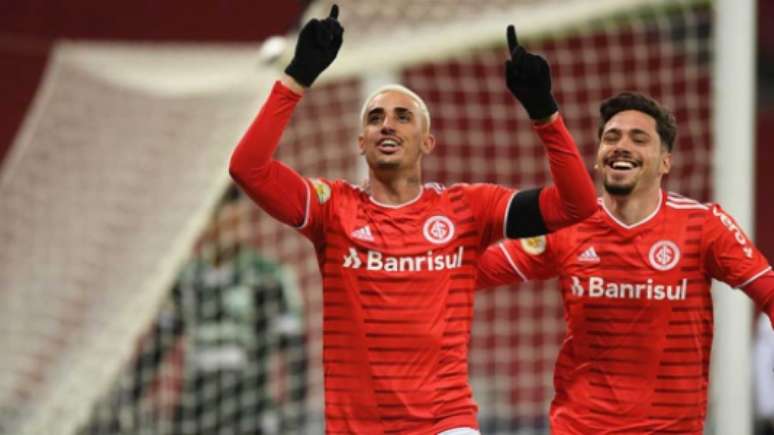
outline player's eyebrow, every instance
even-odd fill
[[[630,134],[633,135],[643,135],[649,137],[651,136],[649,132],[648,131],[637,128],[634,128],[630,130]]]
[[[399,115],[401,115],[408,114],[413,116],[413,112],[408,108],[402,107],[396,107],[394,110],[395,113]]]
[[[380,107],[377,107],[370,110],[366,113],[366,118],[368,118],[373,114],[382,114],[386,111],[384,109]]]
[[[648,131],[638,128],[631,128],[625,132],[631,135],[643,135],[649,137],[652,135]],[[602,136],[610,134],[614,134],[619,135],[624,134],[624,130],[618,127],[612,127],[602,132]]]
[[[411,109],[404,107],[394,107],[393,112],[398,115],[405,115],[407,114],[413,117],[415,113]],[[369,119],[371,115],[376,114],[380,114],[380,115],[385,113],[385,109],[381,107],[376,107],[366,112],[366,119]]]

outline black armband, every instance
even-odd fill
[[[505,233],[507,237],[512,239],[519,238],[531,237],[545,234],[549,232],[543,219],[540,209],[540,196],[543,187],[519,191],[512,200],[509,207],[505,224]]]

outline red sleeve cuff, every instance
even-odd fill
[[[297,102],[303,97],[286,86],[278,79],[274,84],[271,92],[276,93],[291,99]]]

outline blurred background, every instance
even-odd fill
[[[231,184],[227,172],[228,156],[291,55],[299,25],[311,16],[325,16],[332,2],[219,0],[104,2],[93,0],[23,0],[0,4],[0,434],[322,434],[321,315],[320,277],[311,244],[260,211]],[[345,48],[297,109],[276,156],[305,175],[361,181],[365,173],[355,149],[360,104],[369,91],[386,82],[403,82],[427,100],[439,146],[425,164],[425,179],[443,183],[484,181],[527,188],[549,181],[542,146],[534,136],[526,116],[507,91],[502,74],[506,24],[515,23],[525,46],[549,58],[559,107],[590,168],[595,153],[597,108],[603,99],[625,89],[649,93],[676,113],[679,130],[674,166],[666,187],[702,201],[716,200],[719,186],[752,192],[741,221],[768,259],[774,258],[774,203],[766,188],[774,185],[774,138],[767,130],[774,122],[774,1],[757,0],[757,23],[748,23],[756,42],[752,140],[719,144],[714,140],[718,115],[714,67],[726,54],[715,49],[717,5],[711,1],[603,0],[438,0],[410,1],[340,0]],[[477,295],[470,361],[472,380],[484,434],[545,434],[553,364],[564,330],[561,298],[554,281],[499,289]],[[754,389],[774,377],[772,360],[757,371],[744,359],[741,367],[726,368],[740,380],[751,379],[747,394],[752,405],[738,409],[742,419],[756,422],[754,430],[741,428],[733,434],[769,433],[774,414],[763,407],[769,390]],[[753,152],[752,168],[742,169],[731,179],[717,178],[717,150]],[[765,326],[754,333],[752,312],[740,341],[751,355],[756,338],[760,355],[768,355]],[[720,434],[713,409],[728,408],[722,391],[713,393],[707,432]]]

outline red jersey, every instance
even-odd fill
[[[555,366],[554,384],[556,392],[550,411],[551,430],[554,435],[572,434],[655,433],[702,434],[707,404],[708,369],[713,333],[713,316],[710,286],[712,277],[741,289],[772,270],[767,261],[748,239],[733,219],[716,204],[704,204],[672,193],[662,198],[657,210],[638,224],[625,225],[608,212],[600,201],[600,208],[590,219],[547,236],[501,243],[490,248],[481,259],[479,287],[489,287],[518,280],[559,278],[564,303],[567,332]]]
[[[342,181],[308,180],[312,197],[307,220],[299,230],[314,242],[323,278],[323,359],[325,375],[326,423],[328,433],[370,434],[375,433],[429,434],[456,427],[476,427],[477,409],[469,386],[467,361],[477,260],[485,247],[503,237],[503,219],[513,191],[493,185],[455,185],[448,188],[431,184],[425,185],[418,199],[398,207],[377,204],[364,190]]]
[[[325,383],[326,432],[341,434],[429,434],[460,427],[477,428],[475,405],[468,381],[467,357],[478,259],[488,245],[504,237],[506,215],[516,191],[489,184],[459,184],[446,188],[437,184],[424,184],[416,200],[397,206],[376,203],[365,190],[346,182],[306,178],[271,157],[300,97],[278,82],[259,114],[235,150],[229,168],[233,177],[251,198],[276,219],[293,226],[314,243],[323,280],[323,364]],[[545,145],[556,184],[540,191],[540,211],[547,228],[554,229],[574,223],[594,210],[593,187],[573,142],[559,116],[553,122],[535,127]]]

